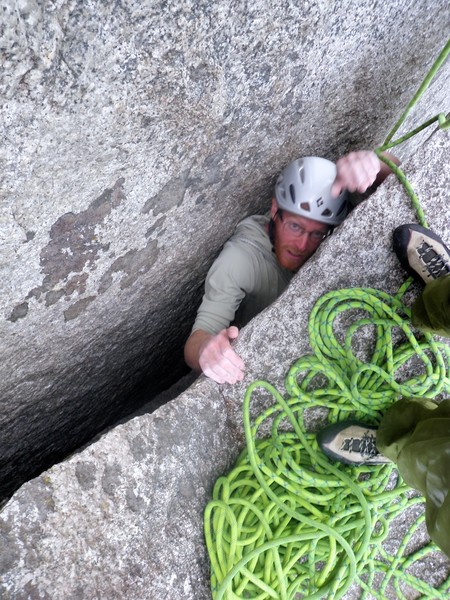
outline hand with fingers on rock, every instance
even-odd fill
[[[345,189],[351,192],[356,192],[363,193],[372,186],[381,184],[384,180],[392,171],[379,159],[374,151],[364,150],[360,151],[352,152],[340,158],[336,163],[337,173],[331,192],[336,197]],[[398,158],[387,152],[381,153],[398,165],[400,162]]]
[[[195,331],[190,337],[185,347],[185,354],[186,362],[193,368],[198,371],[202,372],[208,377],[220,384],[227,383],[233,384],[243,379],[244,375],[244,363],[232,347],[232,342],[237,339],[239,332],[238,328],[234,326],[223,329],[216,334],[212,335],[200,330]]]
[[[374,151],[358,151],[349,153],[338,160],[336,164],[337,170],[337,175],[332,188],[332,194],[338,196],[344,188],[351,192],[358,192],[363,193],[374,183],[381,168],[380,161]]]

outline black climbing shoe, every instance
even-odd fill
[[[376,446],[376,427],[354,421],[345,421],[328,426],[317,434],[317,440],[320,448],[329,458],[343,463],[355,465],[378,465],[391,462],[388,458],[379,453]]]
[[[393,235],[393,244],[394,250],[403,268],[418,281],[428,283],[440,277],[450,274],[450,251],[439,237],[429,230],[419,225],[413,224],[407,224],[396,228]]]

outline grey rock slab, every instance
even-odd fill
[[[310,352],[307,333],[307,319],[316,300],[327,291],[352,286],[375,287],[394,294],[406,277],[390,247],[392,231],[399,224],[416,221],[410,202],[399,183],[392,177],[365,203],[359,206],[301,270],[281,297],[243,329],[236,347],[246,363],[247,374],[242,384],[219,386],[202,376],[189,389],[151,414],[140,415],[105,433],[95,442],[21,487],[3,509],[0,524],[0,594],[5,598],[106,598],[206,600],[210,598],[208,559],[203,539],[203,512],[217,478],[231,469],[244,443],[241,408],[246,387],[257,378],[267,380],[283,393],[283,383],[287,370],[298,357]],[[445,239],[450,239],[447,168],[450,151],[449,134],[437,131],[403,167],[420,199],[430,226]],[[417,574],[436,586],[450,574],[450,561],[438,551],[423,561]],[[416,507],[398,519],[386,544],[389,552],[395,551],[409,523],[420,515],[423,509]],[[422,544],[427,538],[422,527],[413,543]],[[346,596],[347,600],[360,597],[360,591],[353,587]],[[262,397],[255,412],[272,402],[266,397]],[[414,285],[406,301],[410,302],[420,289]]]
[[[21,506],[18,511],[5,508],[1,523],[1,598],[47,597],[52,598],[207,598],[209,585],[206,555],[198,521],[211,490],[211,483],[230,465],[236,450],[236,443],[228,426],[223,401],[218,390],[207,390],[204,385],[193,387],[193,395],[165,405],[153,414],[133,419],[109,432],[93,445],[29,483],[36,490],[31,495],[24,486],[15,494]],[[16,539],[15,520],[20,518],[20,540]],[[169,555],[173,565],[167,571]],[[205,425],[209,430],[208,436],[203,435]]]

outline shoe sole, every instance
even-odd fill
[[[417,249],[422,242],[426,242],[439,256],[443,257],[444,262],[449,265],[449,273],[450,271],[450,250],[446,247],[441,238],[429,230],[419,225],[413,224],[408,224],[397,227],[394,231],[393,238],[393,249],[397,256],[402,267],[416,280],[422,283],[428,283],[437,279],[428,272],[426,264],[418,256]],[[410,263],[417,264],[417,269],[413,267]],[[415,241],[412,243],[413,237]]]
[[[344,440],[351,438],[363,438],[365,432],[369,431],[376,433],[377,427],[365,424],[355,421],[345,421],[327,427],[318,433],[316,438],[320,448],[330,459],[346,464],[355,466],[360,465],[369,465],[376,466],[392,462],[386,457],[379,453],[377,455],[364,457],[360,452],[344,450],[343,445]]]

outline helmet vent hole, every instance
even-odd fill
[[[332,216],[332,212],[327,208],[320,214],[324,217],[328,217]]]
[[[302,165],[299,170],[299,174],[302,184],[304,184],[305,180],[305,176],[304,169],[303,165]]]
[[[291,199],[293,204],[295,204],[295,189],[293,184],[290,184],[289,188]]]
[[[300,207],[304,210],[309,212],[311,211],[310,204],[306,202],[304,202],[300,204]]]

